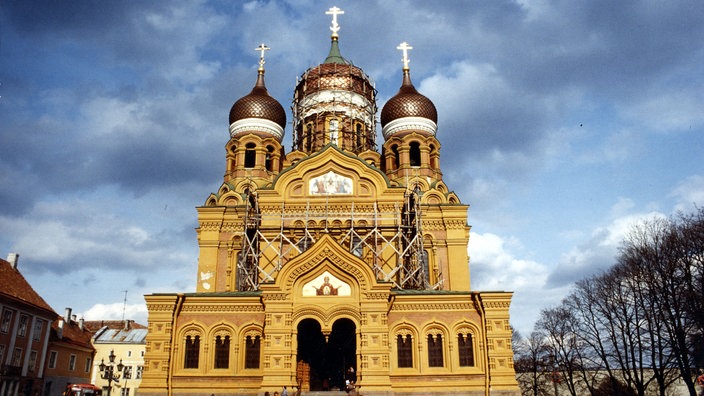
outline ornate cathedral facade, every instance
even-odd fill
[[[288,387],[290,393],[344,389],[349,381],[363,395],[517,395],[509,321],[510,292],[480,292],[471,290],[467,248],[469,238],[468,207],[442,180],[436,106],[411,83],[406,42],[400,45],[404,61],[400,90],[381,108],[380,123],[383,139],[380,150],[376,143],[377,120],[376,91],[368,75],[340,55],[337,17],[343,11],[332,7],[331,47],[324,62],[303,72],[293,94],[292,149],[288,154],[282,145],[287,116],[281,104],[268,94],[264,80],[264,44],[253,90],[235,102],[229,113],[229,139],[226,144],[224,182],[197,210],[199,255],[196,293],[147,294],[149,321],[144,372],[140,393],[158,395],[263,395]]]

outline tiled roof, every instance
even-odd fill
[[[50,340],[53,342],[62,342],[71,344],[91,349],[93,349],[91,342],[92,334],[85,326],[82,330],[76,321],[64,322],[61,340],[58,336],[59,328],[59,320],[64,318],[60,316],[52,322],[52,331]]]
[[[84,328],[88,329],[90,332],[94,333],[106,326],[110,329],[124,329],[126,326],[126,320],[98,320],[90,321],[86,320],[84,323]],[[137,323],[131,320],[129,320],[128,328],[133,329],[147,329],[147,326]]]
[[[15,268],[6,260],[0,259],[0,288],[0,295],[26,304],[35,307],[51,312],[55,314],[54,310],[51,307],[31,286],[20,272]]]

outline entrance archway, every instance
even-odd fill
[[[325,337],[322,333],[320,324],[315,319],[305,319],[299,323],[297,339],[298,343],[297,358],[298,362],[302,361],[310,366],[309,375],[307,379],[311,391],[317,391],[337,389],[344,389],[344,382],[350,367],[354,368],[356,376],[356,327],[353,321],[344,318],[336,320],[333,324],[332,331],[328,337],[327,342]]]

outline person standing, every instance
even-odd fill
[[[281,396],[289,396],[288,391],[286,386],[284,386],[282,392],[281,391]]]

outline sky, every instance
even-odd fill
[[[511,323],[526,336],[542,310],[559,304],[575,282],[613,266],[620,242],[633,224],[646,219],[690,211],[704,202],[704,1],[521,0],[463,1],[223,1],[38,1],[4,0],[0,9],[0,254],[19,253],[19,270],[59,314],[67,307],[88,320],[129,318],[147,324],[144,294],[195,291],[197,267],[196,210],[223,181],[230,106],[253,88],[261,43],[266,43],[266,84],[270,94],[289,111],[296,79],[308,68],[323,62],[329,49],[331,17],[324,12],[335,5],[345,12],[338,17],[341,54],[375,80],[379,109],[401,86],[402,54],[395,48],[404,40],[414,48],[409,52],[412,83],[437,106],[441,162],[445,183],[469,206],[471,290],[512,290]],[[283,141],[287,152],[291,150],[291,124]]]

